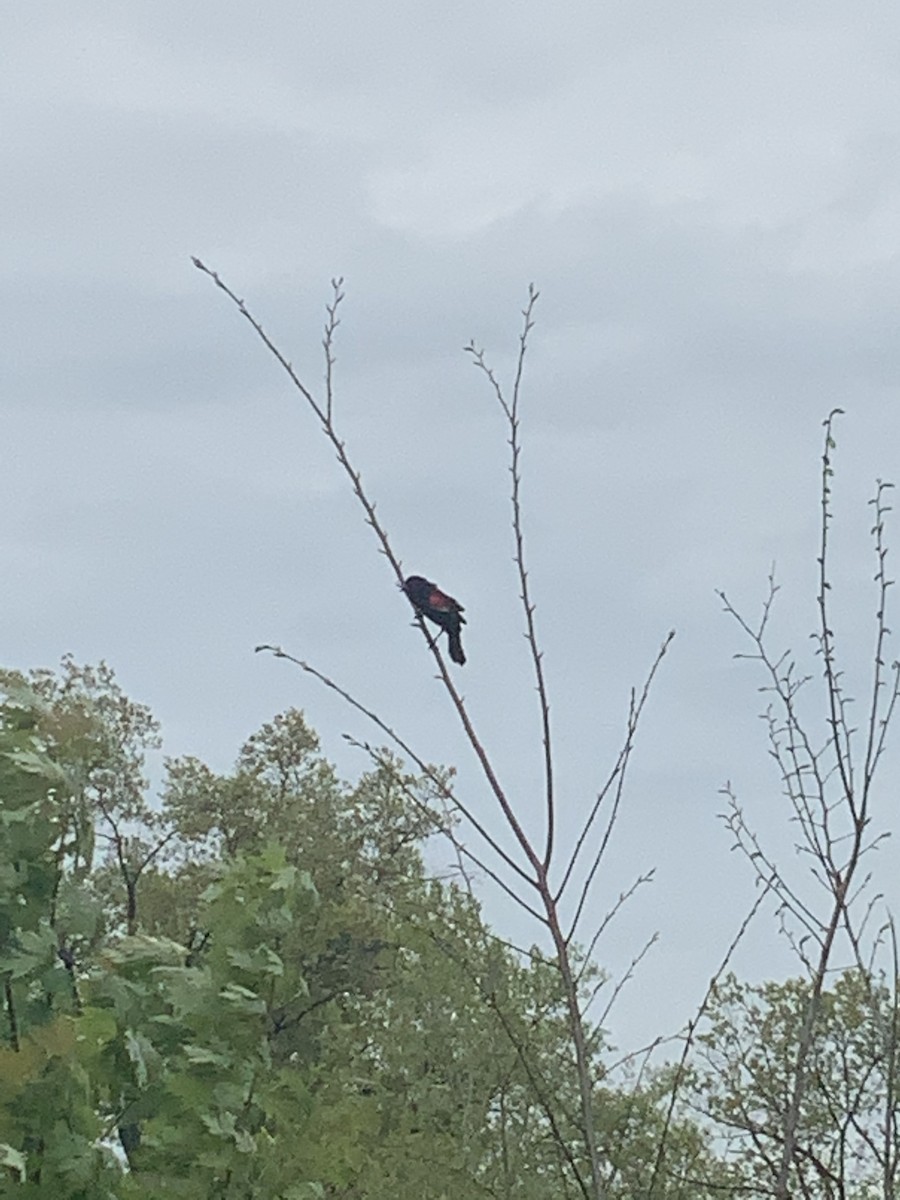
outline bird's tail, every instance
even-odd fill
[[[459,665],[465,665],[466,659],[462,646],[459,630],[452,630],[448,632],[448,642],[449,654],[452,661]]]

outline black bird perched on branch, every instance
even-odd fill
[[[428,618],[447,633],[450,659],[459,665],[465,664],[466,660],[461,643],[461,625],[465,623],[465,618],[461,615],[464,610],[462,605],[452,597],[440,590],[433,582],[418,576],[409,576],[401,587],[418,613]]]

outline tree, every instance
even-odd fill
[[[528,831],[520,821],[515,800],[501,783],[487,747],[482,742],[435,639],[429,633],[421,610],[415,618],[437,666],[439,676],[515,849],[508,854],[475,813],[448,785],[431,774],[426,762],[373,712],[311,664],[274,646],[257,647],[290,661],[342,695],[352,707],[370,719],[400,752],[434,782],[440,794],[480,845],[477,853],[459,843],[459,853],[474,861],[535,921],[549,944],[565,999],[571,1064],[578,1092],[578,1121],[546,1111],[553,1138],[560,1138],[565,1124],[568,1140],[557,1145],[573,1183],[585,1200],[602,1200],[614,1166],[598,1145],[597,1130],[603,1120],[596,1110],[602,1073],[593,1049],[598,1031],[590,1026],[574,960],[577,937],[587,941],[592,954],[607,922],[585,929],[590,896],[614,826],[639,723],[654,678],[675,633],[665,637],[642,688],[632,691],[622,746],[594,801],[580,815],[580,834],[564,852],[559,848],[550,706],[526,564],[522,503],[520,405],[525,357],[539,293],[529,287],[511,387],[505,388],[489,365],[484,351],[473,342],[465,349],[486,380],[505,422],[510,450],[511,501],[514,556],[526,635],[538,697],[538,721],[544,752],[544,829],[541,835]],[[343,296],[341,280],[332,280],[332,299],[325,312],[325,394],[316,397],[245,304],[217,273],[195,257],[192,262],[230,299],[286,373],[334,451],[398,586],[405,587],[405,573],[337,424],[334,393],[335,338]]]
[[[716,1148],[735,1178],[732,1189],[788,1200],[795,1195],[892,1200],[896,1193],[897,1159],[896,1115],[897,1004],[900,964],[891,912],[876,920],[883,897],[873,891],[873,853],[890,833],[879,821],[877,780],[900,693],[900,662],[887,663],[889,637],[886,521],[890,486],[879,480],[871,504],[874,511],[875,585],[874,650],[863,722],[855,726],[835,629],[832,572],[830,557],[835,409],[827,418],[822,458],[816,630],[811,634],[822,670],[819,693],[791,650],[772,652],[772,614],[777,592],[773,571],[760,620],[752,624],[720,593],[724,606],[752,644],[747,658],[762,667],[768,746],[796,834],[794,860],[808,865],[808,873],[787,870],[754,830],[729,782],[723,790],[729,804],[725,819],[737,849],[749,861],[760,889],[751,917],[770,894],[776,898],[779,927],[803,967],[802,978],[745,988],[725,972],[729,956],[712,982],[696,1019],[689,1024],[681,1059],[671,1072],[671,1114],[678,1109],[680,1090],[687,1085],[694,1111],[708,1119]],[[839,953],[849,956],[852,968],[835,966]]]
[[[798,1116],[789,1185],[791,1194],[828,1200],[834,1197],[859,1200],[895,1194],[898,1157],[898,1008],[896,987],[854,969],[843,972],[821,993],[808,1050],[807,1080]],[[795,1083],[795,1065],[806,1027],[812,985],[806,977],[748,986],[731,974],[718,984],[708,1023],[698,1042],[698,1053],[689,1087],[691,1108],[714,1126],[721,1153],[734,1164],[743,1193],[770,1196],[779,1174],[785,1139],[785,1120]]]

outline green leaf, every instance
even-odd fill
[[[244,1153],[253,1153],[256,1149],[256,1141],[252,1134],[245,1130],[240,1129],[236,1129],[234,1133],[234,1139],[235,1145],[239,1152]]]
[[[142,1033],[129,1028],[125,1030],[124,1039],[126,1051],[135,1069],[135,1077],[139,1086],[145,1086],[149,1077],[149,1063],[158,1059],[158,1055],[151,1041]]]
[[[0,1143],[0,1165],[4,1166],[14,1171],[18,1174],[20,1182],[24,1183],[26,1179],[26,1160],[24,1155],[13,1147],[6,1143]]]
[[[55,783],[67,783],[66,773],[60,765],[52,760],[47,754],[36,750],[13,750],[6,753],[6,757],[22,770],[30,774],[36,775]]]
[[[234,983],[230,983],[221,990],[220,996],[237,1010],[250,1014],[262,1014],[266,1012],[267,1006],[264,1000],[251,990]]]
[[[90,1006],[83,1008],[76,1027],[76,1040],[94,1046],[101,1046],[113,1040],[118,1035],[118,1026],[113,1012],[108,1009]]]
[[[235,966],[249,972],[261,972],[268,975],[279,976],[284,975],[284,964],[280,956],[273,951],[268,946],[262,945],[251,951],[231,949],[227,952],[228,960]]]
[[[297,879],[297,868],[293,866],[285,866],[273,874],[270,890],[287,890],[293,887]]]
[[[233,1066],[232,1061],[228,1056],[214,1051],[210,1047],[187,1043],[182,1047],[187,1060],[196,1065],[206,1064],[227,1067]]]
[[[19,978],[33,974],[45,968],[56,960],[57,949],[55,936],[48,926],[44,925],[40,930],[20,930],[17,935],[17,946],[7,955],[0,957],[0,971],[7,973],[12,978]]]
[[[229,1112],[217,1113],[206,1111],[199,1114],[201,1120],[209,1132],[218,1137],[230,1139],[234,1136],[236,1129],[236,1120],[234,1114]]]

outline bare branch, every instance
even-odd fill
[[[549,869],[552,856],[555,831],[554,779],[550,721],[550,709],[542,662],[543,656],[539,648],[534,617],[535,607],[531,600],[525,558],[521,503],[520,438],[519,402],[528,337],[534,325],[533,314],[539,294],[532,283],[528,292],[528,301],[523,311],[524,325],[520,336],[511,403],[507,401],[500,384],[491,368],[487,364],[484,351],[472,341],[466,348],[474,363],[487,376],[509,425],[510,434],[512,491],[511,496],[515,550],[514,559],[519,574],[520,594],[525,616],[527,641],[530,647],[540,705],[544,754],[546,824],[546,839],[543,864],[545,870]]]
[[[675,635],[674,631],[670,631],[660,648],[645,681],[639,698],[632,692],[625,739],[614,766],[589,813],[572,853],[561,883],[556,891],[554,899],[558,901],[563,895],[573,872],[578,857],[604,799],[615,784],[614,800],[606,830],[583,883],[566,939],[568,941],[574,937],[592,883],[607,848],[618,811],[624,786],[626,769],[634,746],[634,741],[641,715],[648,699],[651,686],[662,661]]]
[[[332,302],[326,307],[327,317],[323,341],[326,363],[325,381],[326,391],[326,414],[329,424],[333,419],[333,372],[335,363],[334,350],[334,340],[336,331],[339,324],[338,309],[345,296],[342,290],[343,277],[331,280],[332,292]]]
[[[835,655],[834,634],[830,626],[828,596],[831,586],[827,572],[828,534],[832,516],[830,504],[833,469],[831,465],[831,452],[836,446],[832,432],[834,417],[844,414],[842,409],[835,407],[823,423],[826,432],[822,460],[821,512],[819,566],[819,587],[817,599],[820,615],[819,643],[823,658],[830,715],[829,719],[836,764],[840,773],[843,790],[852,814],[856,817],[850,737],[846,721],[843,695]]]
[[[585,952],[585,961],[577,976],[580,981],[590,962],[598,941],[614,918],[639,887],[654,880],[655,868],[637,877],[628,889],[620,893],[616,901],[603,917],[589,943]]]
[[[610,998],[597,1019],[596,1024],[602,1028],[605,1024],[619,996],[624,988],[633,978],[637,968],[651,949],[659,940],[659,932],[654,932],[641,948],[632,958],[627,968],[615,985]],[[602,979],[595,987],[583,1007],[585,1014],[607,981]]]

